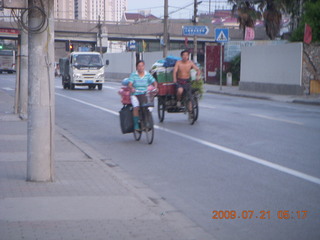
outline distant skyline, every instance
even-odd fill
[[[127,0],[127,5],[128,7],[127,12],[137,12],[140,10],[151,10],[151,14],[159,18],[163,18],[164,14],[164,0]],[[194,1],[192,0],[182,1],[184,0],[168,0],[169,10],[169,18],[192,18],[193,14],[193,5]],[[231,5],[227,4],[227,0],[198,0],[202,2],[198,7],[198,14],[204,13],[208,13],[210,8],[212,13],[216,9],[231,9]]]

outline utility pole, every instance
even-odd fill
[[[168,0],[164,0],[164,31],[163,40],[164,44],[163,49],[163,56],[164,58],[167,57],[168,45],[168,16],[169,18],[168,13]]]
[[[22,29],[20,31],[21,35],[20,36],[20,45],[19,58],[20,62],[19,67],[19,76],[17,76],[19,79],[20,86],[19,87],[19,106],[18,110],[20,118],[23,119],[27,119],[28,117],[27,111],[28,99],[28,33]]]
[[[99,47],[100,51],[100,55],[102,56],[102,25],[100,20],[100,16],[99,14],[98,29],[98,33],[99,43],[100,49]]]
[[[197,63],[197,37],[198,36],[194,35],[194,52],[193,59],[194,63]],[[193,24],[195,27],[197,24],[197,0],[194,0],[194,9]]]
[[[29,82],[28,117],[27,175],[27,181],[44,182],[53,181],[54,142],[55,122],[55,111],[54,102],[55,104],[54,83],[54,0],[41,1],[41,5],[38,1],[28,0],[28,52],[33,54],[28,54],[28,78]]]

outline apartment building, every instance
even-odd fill
[[[127,0],[55,0],[55,18],[70,19],[93,20],[98,20],[100,15],[100,19],[104,21],[112,21],[116,22],[120,21],[123,15],[127,8]]]
[[[74,19],[75,17],[75,2],[79,2],[78,1],[72,0],[55,0],[54,3],[54,16],[55,18],[64,19]]]

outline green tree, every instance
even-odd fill
[[[303,41],[304,33],[304,29],[306,22],[312,29],[312,41],[315,42],[320,42],[320,1],[318,0],[316,1],[307,1],[303,6],[303,12],[301,20],[297,28],[293,32],[291,37],[291,41]]]

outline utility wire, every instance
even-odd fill
[[[27,8],[28,9],[20,9],[16,12],[13,8],[10,14],[13,16],[14,20],[20,28],[30,33],[41,33],[45,31],[47,29],[48,25],[48,18],[46,13],[45,13],[43,1],[39,0],[40,2],[39,6],[36,5],[34,0],[32,6]],[[40,18],[41,20],[39,24],[31,28],[28,24],[28,20],[30,15],[35,13],[40,14]]]

